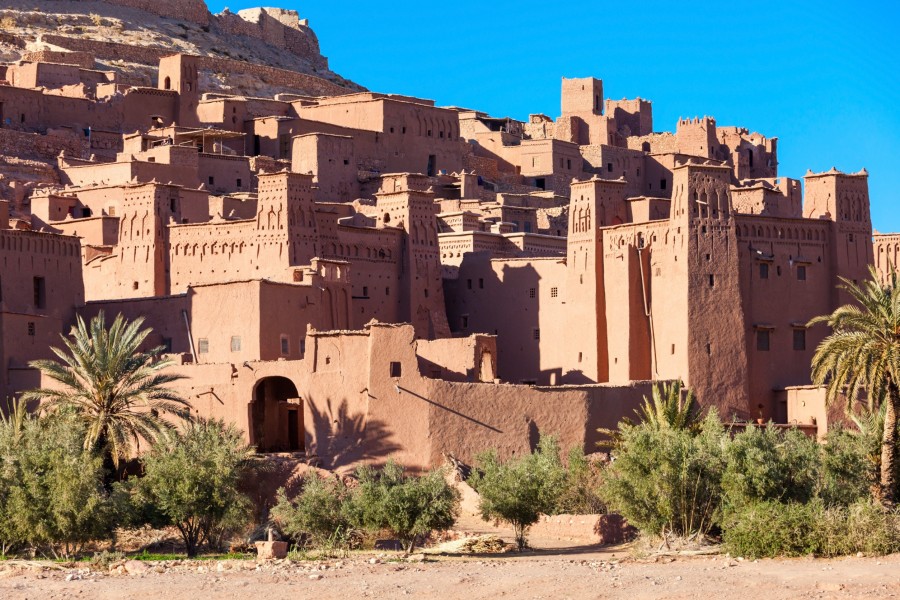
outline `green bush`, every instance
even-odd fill
[[[877,485],[878,477],[877,460],[873,461],[871,457],[870,440],[864,435],[842,429],[836,429],[827,434],[822,450],[822,463],[820,487],[820,494],[827,505],[847,506],[863,499],[870,497],[872,488]]]
[[[607,512],[607,508],[599,494],[604,467],[598,462],[589,460],[581,447],[575,447],[570,450],[567,458],[565,486],[554,509],[553,514],[603,514]]]
[[[370,467],[361,467],[357,472],[359,483],[350,496],[345,508],[351,523],[360,528],[372,531],[385,529],[396,535],[409,552],[418,542],[431,532],[450,529],[459,513],[460,495],[456,489],[447,483],[443,470],[431,471],[420,477],[406,474],[402,466],[390,460],[381,471]]]
[[[527,546],[526,532],[529,527],[538,521],[540,514],[553,514],[566,488],[567,473],[560,458],[559,444],[553,436],[542,437],[535,453],[501,462],[494,451],[478,456],[478,468],[469,480],[470,485],[481,495],[480,513],[485,520],[497,519],[513,525],[517,544],[520,550]]]
[[[721,502],[721,479],[725,464],[724,452],[729,439],[714,411],[701,422],[697,435],[687,429],[650,427],[644,424],[632,425],[625,423],[620,425],[612,462],[605,475],[601,489],[601,495],[611,510],[619,513],[640,530],[654,534],[664,535],[671,533],[682,536],[708,533],[718,522]]]
[[[20,406],[23,412],[4,420],[0,428],[0,552],[5,554],[18,548],[29,547],[33,550],[47,551],[55,556],[71,556],[80,552],[86,543],[111,538],[115,523],[114,503],[104,486],[103,460],[98,454],[83,448],[84,426],[70,414],[65,412],[38,419],[25,415],[24,406]]]
[[[769,501],[750,502],[728,513],[723,523],[723,539],[726,549],[734,554],[754,558],[762,557],[815,555],[830,557],[863,552],[867,554],[887,554],[900,550],[900,519],[896,512],[885,511],[881,506],[867,499],[845,507],[836,506],[828,507],[818,498],[806,503]]]
[[[157,443],[143,459],[145,475],[136,487],[136,502],[151,505],[180,531],[189,557],[194,557],[203,544],[218,545],[227,533],[235,531],[248,524],[249,501],[239,490],[240,480],[249,463],[252,451],[244,442],[242,434],[233,426],[215,420],[201,421],[184,425],[183,430]]]
[[[345,508],[350,492],[342,480],[335,477],[325,478],[311,471],[304,479],[302,490],[293,501],[288,499],[284,487],[278,491],[278,502],[272,510],[272,516],[283,532],[302,544],[330,550],[334,548],[346,548],[351,545],[353,529]]]
[[[819,444],[795,428],[782,433],[774,427],[759,428],[751,426],[735,436],[726,446],[726,465],[722,480],[722,489],[726,506],[740,506],[747,503],[773,500],[774,501],[807,503],[812,499],[816,492],[821,461]]]

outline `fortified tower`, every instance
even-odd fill
[[[258,180],[258,198],[257,217],[258,243],[260,247],[259,261],[263,264],[283,264],[287,266],[309,265],[318,252],[317,243],[317,231],[312,188],[312,175],[283,171],[275,173],[260,174]]]
[[[869,278],[868,265],[874,263],[867,170],[863,169],[853,174],[845,174],[833,168],[827,172],[816,174],[809,172],[804,176],[806,197],[804,202],[803,217],[827,220],[832,221],[830,251],[836,275],[857,282]],[[846,303],[851,299],[846,292],[835,288],[834,306]]]
[[[731,168],[723,166],[689,164],[675,167],[673,174],[673,195],[668,238],[674,246],[670,259],[661,265],[655,306],[659,308],[664,294],[667,298],[665,310],[657,312],[655,322],[657,368],[659,379],[682,378],[685,384],[694,389],[704,404],[718,407],[722,415],[728,417],[734,414],[749,416],[747,343],[741,295],[739,257],[730,193]]]
[[[444,301],[436,221],[435,194],[428,186],[429,179],[426,175],[405,174],[396,176],[385,176],[386,187],[376,194],[377,204],[383,225],[399,227],[405,231],[399,262],[400,277],[399,320],[413,323],[417,337],[428,339],[449,337],[450,333]]]
[[[589,180],[572,183],[567,246],[566,348],[563,352],[564,383],[604,382],[609,380],[606,310],[607,305],[601,227],[623,222],[625,214],[624,192],[626,184],[624,180],[606,180],[595,177]]]
[[[199,125],[197,113],[200,97],[198,68],[197,57],[180,54],[162,57],[159,62],[158,83],[158,89],[177,91],[179,95],[179,100],[177,125],[184,127],[195,127]]]

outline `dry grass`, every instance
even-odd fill
[[[14,30],[17,26],[16,20],[13,16],[7,15],[0,19],[0,30],[7,31]]]

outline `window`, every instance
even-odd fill
[[[385,290],[385,294],[386,296],[390,296],[390,287],[386,287]]]
[[[710,342],[707,342],[706,345],[706,351],[707,355],[711,355],[712,351],[712,346]]]
[[[133,290],[138,290],[139,288],[139,282],[135,281],[132,285],[133,286]]]
[[[46,307],[46,292],[45,279],[42,277],[33,277],[33,299],[35,308],[42,309]]]
[[[209,352],[209,342],[207,338],[202,338],[198,340],[198,354],[205,354]]]
[[[280,340],[281,352],[282,355],[289,355],[289,339],[287,335],[282,335]]]
[[[535,298],[536,296],[536,288],[529,288],[529,293],[528,291],[529,298]]]
[[[567,159],[567,169],[571,170],[572,166],[571,165],[571,159]]]
[[[402,366],[400,362],[391,362],[389,370],[390,370],[390,377],[398,378],[402,376]]]
[[[807,277],[806,266],[804,265],[800,265],[797,269],[797,279],[800,281],[805,281]]]
[[[241,340],[240,336],[231,336],[231,352],[241,352]]]
[[[212,176],[208,176],[208,184],[210,185],[214,185],[214,177]]]
[[[242,186],[242,180],[241,178],[237,178],[236,182],[236,186],[237,188],[241,188]]]
[[[533,339],[536,340],[540,340],[540,329],[537,328],[533,330]]]
[[[479,289],[484,289],[484,280],[483,278],[479,278]]]
[[[759,263],[759,275],[760,279],[768,279],[769,275],[769,265],[766,263]]]
[[[713,274],[709,274],[711,275],[708,275],[709,286],[710,288],[714,287],[715,283]]]
[[[27,334],[30,336],[35,336],[36,334],[36,327],[35,322],[28,322],[27,325]]]
[[[173,342],[172,338],[168,337],[164,337],[162,340],[163,352],[166,353],[172,353],[173,346]]]
[[[779,276],[781,276],[781,268],[782,267],[778,266],[776,268],[776,274]]]
[[[554,298],[558,297],[558,288],[556,287],[552,287],[551,290],[551,297]]]
[[[660,188],[661,190],[665,190],[667,186],[667,182],[666,179],[661,179],[660,182]]]
[[[469,315],[462,315],[461,318],[461,328],[464,329],[468,329]]]
[[[301,338],[299,344],[299,350],[302,358],[305,354],[306,347],[305,338]]]
[[[583,358],[583,354],[584,353],[580,352],[578,354],[578,362],[581,363]]]
[[[607,170],[608,172],[612,172],[613,170],[613,163],[609,162],[611,163],[607,163]]]
[[[472,279],[467,279],[467,289],[471,290],[473,287]]]
[[[368,298],[369,296],[368,288],[367,286],[363,286],[362,295],[363,297]]]
[[[525,221],[523,222],[524,228],[524,232],[527,233],[531,233],[532,231],[532,223],[529,221]]]
[[[756,333],[756,346],[758,351],[769,351],[770,347],[770,330],[766,329],[758,329]]]
[[[806,351],[806,330],[801,328],[793,329],[793,349],[796,351]]]

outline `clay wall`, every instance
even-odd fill
[[[606,99],[605,114],[614,119],[620,133],[625,137],[650,135],[653,131],[652,102],[638,98],[632,100],[624,99],[617,101]]]
[[[74,65],[84,69],[93,69],[95,64],[95,59],[92,53],[86,52],[69,52],[46,50],[38,50],[23,53],[21,60],[26,62],[45,63],[53,63],[69,65]]]
[[[613,179],[624,178],[627,183],[625,190],[626,199],[645,194],[645,180],[646,176],[645,155],[642,151],[607,145],[586,145],[579,148],[584,161],[584,171],[606,179]]]
[[[897,270],[900,265],[900,234],[880,234],[876,233],[873,237],[874,264],[882,281],[887,282],[892,272]]]
[[[52,357],[50,346],[59,345],[59,336],[73,323],[74,307],[84,302],[84,286],[81,275],[81,255],[78,239],[66,236],[9,229],[0,229],[0,264],[3,270],[0,279],[0,389],[6,397],[17,391],[10,370],[23,367],[31,360]]]

